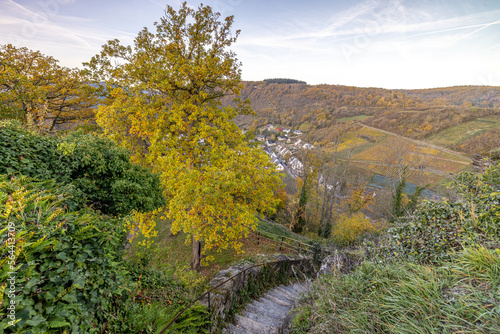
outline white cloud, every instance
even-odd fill
[[[89,60],[91,56],[99,52],[100,48],[108,39],[116,38],[130,42],[134,35],[127,32],[105,29],[92,25],[92,20],[71,16],[60,15],[56,7],[45,11],[40,7],[38,13],[11,0],[0,0],[2,10],[0,14],[0,43],[11,43],[17,46],[25,46],[31,49],[39,50],[60,60],[63,65],[72,67],[80,66],[83,61]]]
[[[234,48],[242,62],[244,79],[262,79],[268,77],[293,77],[313,83],[334,83],[364,86],[379,86],[395,88],[475,83],[484,81],[499,84],[500,70],[497,60],[500,52],[498,40],[500,9],[458,16],[433,6],[432,2],[389,0],[364,0],[346,9],[328,15],[328,10],[352,3],[346,0],[304,13],[296,8],[264,20],[257,17],[248,20],[239,39]],[[0,43],[10,43],[35,49],[61,60],[62,65],[78,66],[100,51],[101,47],[108,39],[117,38],[127,45],[136,35],[125,31],[103,28],[94,20],[90,9],[79,17],[65,15],[67,0],[45,0],[56,5],[43,8],[39,4],[22,6],[11,0],[0,0]],[[207,0],[207,4],[226,14],[249,5],[241,0]],[[168,4],[178,9],[181,0],[148,0],[140,5],[149,4],[151,12]],[[138,9],[138,1],[123,1],[123,15],[129,15]],[[255,1],[251,6],[261,6],[263,11],[273,7],[266,5],[266,1]],[[103,8],[112,9],[107,1]],[[131,28],[128,22],[123,29]],[[143,12],[143,17],[148,17],[148,12]],[[116,24],[124,24],[117,19]],[[198,3],[189,2],[197,7]],[[318,12],[323,19],[318,19]]]

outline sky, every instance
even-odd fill
[[[224,16],[234,15],[234,29],[241,29],[241,34],[232,49],[242,63],[242,80],[256,80],[271,78],[291,78],[305,81],[309,84],[330,84],[397,89],[429,88],[462,85],[487,85],[500,86],[500,0],[204,0],[204,4],[209,5]],[[107,40],[118,39],[124,44],[131,44],[134,38],[143,27],[154,28],[153,23],[161,18],[166,4],[178,9],[182,1],[176,0],[0,0],[0,43],[27,47],[58,59],[63,66],[77,67],[98,53]],[[200,2],[189,0],[188,4],[196,8]]]

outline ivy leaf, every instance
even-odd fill
[[[42,316],[38,314],[32,318],[25,322],[29,325],[35,327],[41,324],[46,322],[46,319]]]

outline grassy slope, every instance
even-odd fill
[[[441,131],[427,138],[430,143],[447,147],[452,147],[455,145],[463,143],[489,130],[496,129],[500,130],[500,116],[488,116],[490,117],[479,118]]]
[[[274,236],[279,239],[282,236],[290,238],[299,240],[306,243],[312,240],[302,235],[297,234],[291,231],[285,227],[279,224],[269,221],[259,220],[257,230],[268,236],[272,237]]]
[[[366,118],[372,117],[373,116],[365,115],[359,115],[355,116],[347,117],[342,117],[335,120],[338,122],[346,122],[356,120],[362,120]]]
[[[480,249],[467,249],[456,255],[454,261],[441,267],[424,266],[399,263],[394,265],[365,263],[349,275],[323,276],[315,282],[307,302],[301,307],[299,315],[294,320],[294,333],[462,333],[500,333],[500,251]]]

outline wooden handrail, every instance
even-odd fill
[[[243,270],[230,277],[209,290],[205,292],[199,296],[195,299],[175,316],[159,333],[160,334],[164,333],[180,316],[196,302],[208,295],[208,300],[209,310],[210,312],[210,293],[213,291],[239,275],[253,268],[260,266],[267,265],[271,265],[280,263],[282,261],[276,261],[272,262],[266,262],[254,265]],[[291,260],[291,262],[297,262],[302,260],[300,258],[295,260]]]
[[[285,236],[275,234],[268,232],[264,232],[261,231],[257,232],[250,232],[253,233],[259,233],[263,235],[269,235],[274,236],[278,238],[285,238],[291,240],[292,240],[305,246],[310,246],[310,245],[301,241],[300,240]]]
[[[298,247],[296,247],[287,243],[282,243],[278,241],[267,237],[263,235],[260,235],[256,234],[257,237],[262,239],[264,241],[268,242],[285,249],[292,251],[297,251],[298,249]],[[314,253],[314,252],[308,249],[302,249],[302,248],[300,249],[309,253]]]
[[[304,251],[310,253],[315,253],[309,249],[307,248],[312,247],[309,245],[304,243],[298,242],[296,242],[300,245],[305,246],[304,248],[298,247],[300,246],[295,246],[291,244],[285,242],[272,239],[263,234],[253,232],[251,233],[261,238],[266,239],[282,247],[285,245],[289,246],[288,249],[296,251]],[[296,241],[296,239],[294,239],[288,238],[288,239]],[[287,238],[284,235],[283,238]]]

